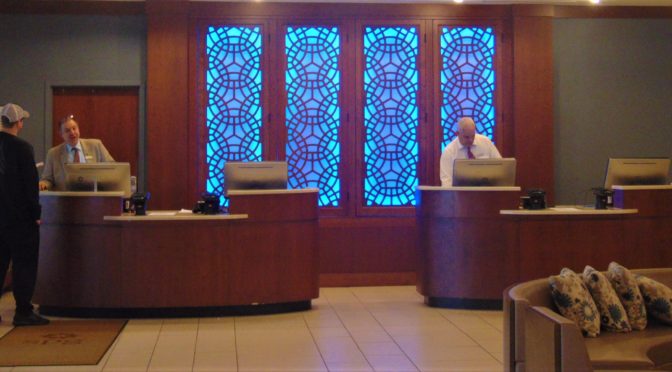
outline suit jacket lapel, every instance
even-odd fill
[[[69,162],[68,155],[67,146],[64,142],[61,146],[62,146],[62,148],[60,152],[60,164],[65,164]]]
[[[91,145],[92,144],[85,140],[80,138],[80,143],[83,150],[84,154],[86,157],[86,161],[87,163],[92,162],[90,163],[96,162],[98,161],[95,147]]]

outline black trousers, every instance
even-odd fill
[[[31,302],[36,283],[40,233],[39,232],[39,227],[35,222],[21,225],[14,225],[0,228],[0,284],[4,281],[10,262],[12,263],[12,283],[13,291],[16,303],[16,313],[23,314],[31,312],[33,307]]]

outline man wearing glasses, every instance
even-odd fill
[[[65,142],[50,149],[47,154],[43,172],[39,184],[39,190],[65,190],[65,175],[64,164],[69,163],[82,163],[113,162],[115,161],[101,141],[97,139],[81,139],[78,124],[72,115],[63,118],[60,122],[60,133]]]

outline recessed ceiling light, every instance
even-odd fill
[[[589,1],[593,4],[599,4],[600,2],[600,0],[591,0]]]
[[[456,3],[461,3],[464,1],[462,0],[452,0]]]

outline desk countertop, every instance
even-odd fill
[[[184,212],[172,210],[170,211],[147,211],[147,216],[137,216],[130,214],[118,216],[104,216],[104,221],[144,222],[142,221],[185,221],[208,220],[231,220],[248,219],[248,214],[222,214],[212,215],[194,214],[190,212]]]
[[[550,216],[557,215],[555,216],[568,215],[613,215],[634,214],[638,213],[638,209],[620,209],[616,208],[608,209],[600,209],[600,210],[592,208],[579,206],[555,206],[557,207],[552,207],[541,210],[528,210],[524,209],[508,210],[501,210],[500,214],[504,215],[525,216]]]
[[[449,187],[437,186],[426,186],[422,185],[418,186],[418,190],[425,191],[474,191],[478,192],[493,191],[511,191],[518,192],[522,189],[518,186],[453,186]]]

